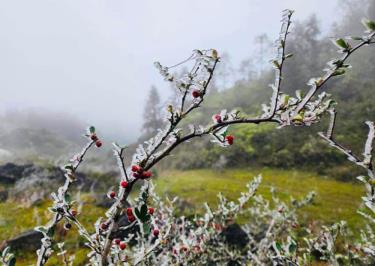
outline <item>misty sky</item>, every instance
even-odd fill
[[[141,0],[137,1],[119,0],[32,0],[5,0],[0,2],[0,110],[15,109],[41,108],[45,110],[62,111],[75,114],[84,121],[95,125],[111,136],[125,135],[134,137],[141,125],[145,99],[152,83],[158,86],[160,92],[166,97],[170,90],[154,68],[153,62],[157,60],[166,65],[171,65],[189,56],[193,49],[215,48],[220,52],[227,52],[235,66],[252,53],[254,37],[265,32],[271,39],[276,39],[280,24],[281,11],[286,8],[295,9],[295,20],[304,19],[315,12],[323,27],[326,31],[337,16],[337,1],[317,0],[170,0]]]

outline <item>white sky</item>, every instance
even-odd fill
[[[253,40],[258,34],[266,33],[274,40],[277,36],[280,25],[281,10],[287,8],[296,10],[294,20],[304,19],[314,12],[327,29],[337,16],[337,0],[331,0],[181,0],[140,0],[136,1],[122,0],[32,0],[2,0],[0,6],[0,110],[14,109],[41,108],[48,110],[69,112],[75,114],[81,119],[102,128],[109,135],[127,134],[133,137],[138,131],[142,122],[141,116],[150,86],[154,83],[165,96],[169,91],[168,84],[164,84],[153,66],[153,62],[157,60],[166,65],[178,62],[190,55],[193,49],[215,48],[220,52],[226,52],[230,55],[232,64],[236,65],[251,54]]]

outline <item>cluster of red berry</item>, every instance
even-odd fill
[[[135,220],[135,216],[134,216],[132,208],[127,208],[126,211],[129,222],[134,222]]]
[[[131,168],[131,169],[133,173],[133,175],[135,178],[146,179],[150,178],[152,176],[152,172],[150,171],[143,171],[145,170],[141,167],[137,165],[133,165]]]
[[[112,199],[114,199],[116,197],[116,193],[115,191],[111,191],[108,193],[108,197]],[[124,180],[123,179],[120,183],[120,185],[122,188],[126,188],[128,186],[128,182]]]
[[[129,222],[134,222],[136,218],[135,217],[133,213],[133,209],[129,207],[129,208],[126,209],[126,212],[128,219]],[[155,214],[154,213],[154,209],[153,207],[149,207],[148,209],[148,213],[151,215]],[[152,232],[155,237],[157,237],[159,234],[159,230],[155,228]]]
[[[222,123],[223,121],[223,119],[221,115],[220,114],[216,114],[211,118],[217,123]],[[227,144],[232,145],[234,142],[234,136],[232,135],[227,135],[226,137],[225,135],[225,140]]]
[[[91,139],[91,140],[95,142],[96,147],[100,148],[102,146],[102,142],[100,141],[95,133],[93,133],[93,135],[92,133],[90,137]]]
[[[232,135],[227,135],[225,138],[226,142],[230,145],[232,145],[234,142],[234,136]]]
[[[126,243],[117,238],[115,240],[114,238],[114,243],[118,246],[119,246],[120,249],[123,250],[127,247]]]

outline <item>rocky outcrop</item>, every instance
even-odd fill
[[[31,164],[18,165],[13,163],[8,163],[4,165],[0,165],[0,184],[6,184],[9,188],[9,196],[19,200],[28,199],[33,202],[37,202],[43,199],[65,181],[64,172],[63,170],[57,167],[50,166],[49,168]],[[77,182],[75,183],[75,187],[80,188],[85,191],[89,190],[92,184],[85,174],[79,173],[77,175]]]
[[[222,235],[224,236],[225,242],[226,242],[230,245],[232,245],[236,246],[240,248],[244,248],[247,244],[249,241],[249,239],[246,233],[241,227],[241,226],[235,223],[228,226],[222,231]]]
[[[41,243],[41,239],[43,238],[43,234],[41,232],[33,231],[35,230],[31,230],[21,234],[14,238],[7,241],[6,240],[6,245],[11,247],[11,250],[18,251],[35,251],[40,247]]]
[[[24,171],[32,166],[31,164],[23,165],[17,165],[12,163],[8,163],[0,166],[0,183],[5,184],[14,184],[17,180],[22,178],[23,174]]]

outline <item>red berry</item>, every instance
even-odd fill
[[[153,235],[156,237],[158,237],[159,234],[159,230],[158,229],[154,229],[153,231]]]
[[[114,238],[114,243],[117,245],[119,245],[121,241],[120,239],[116,238],[115,240]]]
[[[123,250],[125,249],[127,245],[126,244],[125,242],[121,242],[119,245],[120,249]]]
[[[98,136],[97,138],[96,134],[92,134],[90,138],[91,138],[92,141],[97,141],[98,140]]]
[[[192,96],[195,98],[197,98],[201,96],[201,92],[198,90],[193,90],[192,92]]]
[[[217,122],[217,123],[221,123],[222,121],[221,115],[217,114],[213,116],[213,120]]]
[[[145,179],[150,178],[152,176],[152,172],[151,171],[147,171],[143,173],[142,177]]]
[[[102,142],[100,140],[96,140],[95,143],[96,147],[100,148],[102,146]]]
[[[102,223],[100,227],[103,231],[104,230],[108,229],[108,224],[104,223]]]
[[[234,137],[235,136],[229,135],[225,137],[226,140],[229,145],[232,145],[234,141]]]
[[[120,184],[122,188],[126,188],[128,186],[128,182],[124,180],[123,181],[122,180]]]
[[[133,213],[132,208],[127,208],[127,210],[126,211],[128,216],[133,216]]]
[[[140,169],[141,168],[137,165],[133,165],[131,168],[132,172],[138,172]]]
[[[134,222],[135,221],[135,217],[132,215],[130,216],[128,216],[128,218],[129,222]]]
[[[135,172],[134,174],[133,172],[133,176],[136,178],[140,178],[142,176],[140,174]]]
[[[76,216],[78,214],[77,210],[73,209],[72,211],[71,209],[71,214],[72,216]]]
[[[112,191],[109,193],[109,197],[113,199],[114,197],[115,199],[116,193],[113,191]]]
[[[151,215],[153,215],[154,211],[154,208],[150,207],[149,209],[148,207],[148,213]]]

